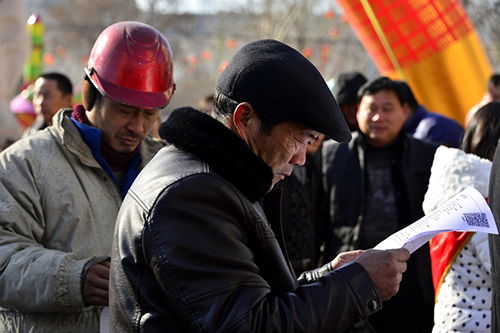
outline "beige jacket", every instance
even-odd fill
[[[18,141],[0,154],[0,332],[98,332],[101,307],[85,306],[82,296],[82,271],[89,261],[100,261],[111,254],[112,237],[116,217],[122,200],[119,189],[94,158],[89,148],[83,141],[78,130],[69,117],[71,109],[59,111],[54,118],[54,125],[29,137]],[[143,159],[142,168],[164,144],[148,137],[142,142],[141,149]]]

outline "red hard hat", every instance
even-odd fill
[[[85,71],[95,87],[104,95],[115,101],[128,105],[141,108],[156,109],[166,107],[175,89],[175,85],[173,81],[173,63],[170,45],[163,35],[154,28],[146,24],[138,22],[127,21],[113,24],[105,29],[99,36],[94,45]]]

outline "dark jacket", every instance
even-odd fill
[[[319,241],[316,235],[317,217],[320,206],[322,193],[321,160],[321,152],[319,149],[317,152],[307,155],[305,164],[301,166],[295,166],[292,174],[277,184],[278,187],[283,189],[282,206],[282,217],[283,231],[288,255],[296,274],[299,275],[303,272],[318,267],[319,247]]]
[[[366,146],[362,136],[357,131],[349,143],[326,142],[323,146],[323,168],[325,195],[329,200],[325,204],[323,218],[324,225],[322,230],[325,237],[324,262],[331,260],[339,253],[349,250],[359,249],[359,237],[361,228],[363,228],[365,195],[365,154]],[[402,132],[396,141],[395,153],[391,161],[391,170],[398,208],[400,230],[423,216],[422,203],[427,189],[433,157],[437,146],[414,138]],[[427,307],[427,313],[432,315],[434,291],[432,285],[430,259],[428,244],[413,253],[408,263],[409,268],[402,281],[402,288],[408,283],[416,283],[421,293],[422,301]],[[429,323],[432,328],[432,316]]]
[[[500,236],[498,235],[489,234],[488,237],[491,261],[492,289],[492,315],[491,319],[492,323],[491,328],[491,332],[500,332]],[[489,197],[488,202],[498,227],[500,228],[500,150],[497,149],[494,158],[491,173],[489,187]]]
[[[262,332],[342,332],[357,324],[358,332],[373,332],[362,320],[379,310],[381,303],[373,283],[361,265],[352,263],[332,272],[323,271],[324,277],[312,277],[319,282],[299,284],[284,253],[280,221],[280,191],[269,191],[272,175],[270,168],[248,149],[247,145],[221,123],[198,111],[191,109],[182,109],[173,112],[160,129],[163,137],[172,144],[161,150],[157,156],[139,176],[126,197],[119,214],[114,239],[110,283],[110,328],[115,332]]]
[[[415,138],[444,145],[451,147],[460,148],[464,133],[464,127],[456,121],[452,119],[436,113],[430,112],[422,105],[419,105],[416,109],[412,116],[407,121],[404,127],[406,131],[414,136]]]

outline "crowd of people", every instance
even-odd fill
[[[241,47],[218,78],[214,92],[201,97],[196,108],[187,106],[176,109],[163,121],[160,112],[175,95],[173,55],[167,39],[153,26],[128,20],[110,25],[97,37],[84,70],[81,104],[72,105],[73,83],[63,73],[44,73],[34,82],[33,107],[37,119],[19,139],[0,153],[0,332],[220,332],[496,332],[500,324],[499,248],[500,236],[466,232],[442,233],[410,255],[408,249],[374,250],[375,246],[390,235],[410,225],[468,186],[476,187],[489,202],[496,219],[500,221],[500,207],[494,206],[499,197],[500,157],[495,153],[500,134],[500,102],[495,101],[499,75],[492,75],[484,100],[471,110],[464,125],[427,108],[417,100],[408,83],[383,77],[368,78],[356,71],[339,73],[332,91],[316,67],[293,47],[272,39],[257,40]]]

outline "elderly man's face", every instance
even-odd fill
[[[388,90],[381,90],[372,95],[365,95],[362,99],[357,114],[358,125],[360,130],[365,136],[368,143],[375,147],[385,147],[390,145],[398,135],[402,128],[408,116],[407,104],[401,105],[395,92]]]
[[[272,131],[270,135],[262,134],[257,125],[248,133],[247,142],[250,148],[263,160],[270,166],[273,172],[273,186],[279,181],[292,173],[294,165],[301,165],[305,164],[307,147],[312,144],[318,136],[318,132],[306,128],[291,122],[285,122],[277,125]]]
[[[102,138],[114,151],[122,153],[128,153],[133,152],[148,133],[158,118],[159,109],[143,109],[125,105],[104,97],[99,104],[95,106],[91,111],[87,111],[87,116],[92,125],[100,129],[102,134]]]

